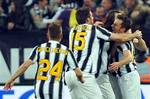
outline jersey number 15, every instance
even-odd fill
[[[75,33],[72,33],[72,36],[71,39],[73,41],[73,37],[74,37],[75,41],[81,42],[81,44],[80,45],[76,45],[74,44],[74,46],[73,46],[75,50],[83,50],[84,47],[85,47],[85,43],[86,42],[84,37],[86,36],[86,32],[77,32],[76,34]],[[72,42],[70,46],[72,48]],[[74,36],[75,36],[75,37]]]

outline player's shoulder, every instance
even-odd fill
[[[37,46],[42,47],[43,45],[43,47],[47,45],[49,42],[44,42],[46,43],[42,43]]]
[[[70,48],[66,46],[67,45],[61,44],[60,44],[62,49],[68,50]]]

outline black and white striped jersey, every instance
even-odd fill
[[[96,79],[99,75],[107,73],[108,67],[108,66],[110,63],[110,57],[113,45],[114,45],[114,42],[112,41],[106,41],[102,39],[99,39],[99,45],[100,47],[98,55],[99,55],[98,61],[97,64],[98,65],[97,69],[97,73],[95,75]]]
[[[101,27],[97,27],[93,25],[85,24],[81,24],[83,25],[79,25],[71,29],[69,37],[69,47],[73,52],[77,61],[78,65],[81,69],[82,71],[94,74],[97,72],[97,67],[100,65],[97,65],[98,61],[99,54],[98,56],[98,54],[101,49],[100,46],[99,42],[99,38],[100,38],[106,41],[110,41],[109,40],[111,33],[112,32],[109,32],[103,28]]]
[[[120,77],[121,76],[135,70],[136,68],[136,64],[134,58],[134,54],[135,50],[134,52],[134,46],[132,41],[129,41],[117,47],[117,52],[116,50],[115,56],[113,60],[117,62],[118,61],[123,59],[123,51],[128,50],[130,51],[132,55],[132,59],[128,64],[124,65],[120,68],[118,69],[117,73]]]
[[[62,89],[63,87],[62,74],[65,68],[66,63],[71,69],[73,69],[77,68],[77,63],[75,60],[73,53],[65,46],[56,41],[50,40],[49,42],[41,44],[41,45],[35,47],[31,54],[29,58],[30,59],[34,62],[37,62],[37,70],[35,80],[35,92],[36,96],[41,98],[42,99],[62,99]],[[47,96],[44,95],[48,94],[47,95]]]

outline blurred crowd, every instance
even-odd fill
[[[148,47],[150,48],[150,32],[149,34],[150,28],[150,0],[0,0],[0,32],[7,31],[15,31],[19,30],[23,31],[44,30],[47,26],[47,22],[43,21],[46,19],[50,19],[52,20],[48,20],[52,22],[57,19],[63,19],[60,21],[63,21],[62,25],[65,32],[66,34],[69,30],[69,22],[67,19],[67,12],[64,12],[64,10],[76,9],[82,7],[89,7],[93,13],[94,17],[94,21],[99,21],[103,23],[101,24],[105,23],[107,14],[111,11],[114,10],[120,10],[125,12],[132,20],[133,21],[132,26],[132,30],[134,31],[137,29],[141,30],[143,34],[143,37],[146,42]]]

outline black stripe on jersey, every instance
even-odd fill
[[[127,42],[124,44],[126,45],[128,50],[130,50],[130,45],[129,44],[131,43]]]
[[[66,54],[63,65],[63,69],[61,70],[65,71],[65,67],[67,63],[67,56]]]
[[[62,91],[63,87],[62,76],[59,83],[59,94],[58,92],[59,99],[62,99]]]
[[[70,67],[69,63],[66,61],[67,66],[68,66],[66,71],[69,71]]]
[[[79,50],[77,53],[78,57],[77,55],[77,63],[80,61],[82,53],[82,50]],[[79,45],[80,47],[82,43],[82,42],[80,40]],[[87,32],[84,30],[80,31],[83,32]]]
[[[132,47],[131,42],[128,42],[129,48],[129,49],[131,52],[132,55]]]
[[[128,49],[128,51],[129,49],[131,53],[132,51],[132,47],[130,42],[127,42],[126,45]],[[131,69],[129,65],[131,64],[129,63],[130,64],[126,64],[126,69],[128,73],[131,72]]]
[[[80,49],[77,54],[78,55],[77,58],[77,62],[79,62],[81,58],[82,52]],[[79,47],[81,44],[81,42],[79,42]]]
[[[91,66],[89,73],[92,73],[93,66]]]
[[[35,88],[34,94],[35,92],[35,98],[37,98],[36,94],[35,90],[36,92],[36,83],[37,75],[39,67],[39,64],[37,64],[38,66],[37,65],[37,70],[35,71],[37,71],[35,75],[35,79],[34,90]],[[37,63],[39,63],[40,59],[40,52],[38,52],[37,55]],[[40,47],[40,45],[37,46]]]
[[[78,64],[77,64],[73,54],[70,50],[68,50],[76,66],[77,68],[78,66]]]
[[[122,74],[120,70],[120,67],[117,72],[120,77],[122,76]]]
[[[131,72],[131,69],[128,63],[126,66],[126,69],[128,73]]]
[[[51,76],[51,78],[49,86],[49,91],[50,93],[49,98],[52,99],[53,99],[53,90],[55,78],[55,76]],[[55,53],[55,57],[53,65],[54,66],[59,60],[60,53]],[[58,44],[57,43],[56,48],[60,48],[59,49],[62,47],[60,46],[62,45]],[[51,68],[53,68],[52,66]]]
[[[66,55],[64,63],[68,66],[67,67],[66,71],[69,71],[70,67],[69,63],[68,62],[66,59],[67,59],[67,55]],[[69,50],[68,48],[67,50]]]
[[[115,61],[117,61],[118,63],[119,59],[119,52],[117,50],[115,53]],[[122,75],[121,70],[120,72],[120,67],[117,72],[119,74],[117,75],[121,77]]]
[[[33,61],[36,55],[36,51],[38,47],[36,47],[32,53],[32,54],[29,59],[31,59]]]
[[[97,69],[97,73],[95,75],[96,79],[98,77],[101,67],[102,59],[102,55],[101,57],[104,46],[104,42],[105,42],[103,39],[99,39],[99,48],[100,46],[98,56]]]
[[[77,32],[78,31],[74,29],[73,32],[74,33],[72,43],[72,50],[74,53],[74,45],[75,39]]]
[[[82,70],[83,71],[86,67],[86,65],[91,54],[92,50],[93,43],[95,38],[95,26],[92,26],[91,34],[90,39],[88,43],[89,45],[88,46],[88,50],[87,55],[82,65],[81,71]]]
[[[65,72],[69,71],[69,66],[67,67],[67,69],[66,69],[66,65],[67,65],[67,54],[64,61],[64,64],[63,64],[63,71],[66,71],[64,72],[64,83],[66,85],[66,82],[65,82]],[[65,69],[66,69],[66,70]]]
[[[41,80],[39,91],[39,96],[40,94],[41,99],[44,99],[44,93],[43,91],[44,87],[43,89],[45,81],[46,80]],[[46,54],[45,55],[45,59],[49,60],[49,55],[50,53],[49,52],[45,52]],[[47,43],[46,46],[47,47],[49,47],[50,49],[51,43]],[[42,76],[46,76],[47,74],[47,72],[43,72]],[[44,67],[46,67],[46,64],[44,64]]]
[[[110,36],[112,34],[109,33],[104,29],[100,27],[97,27],[97,29],[103,33],[105,35]]]
[[[123,49],[119,46],[116,48],[121,52],[123,53]]]
[[[115,42],[111,41],[109,44],[109,50],[107,52],[108,57],[107,58],[108,62],[107,60],[107,69],[108,71],[108,67],[110,63],[111,59],[111,52]]]
[[[115,54],[115,60],[113,61],[119,61],[119,52],[116,51]]]

